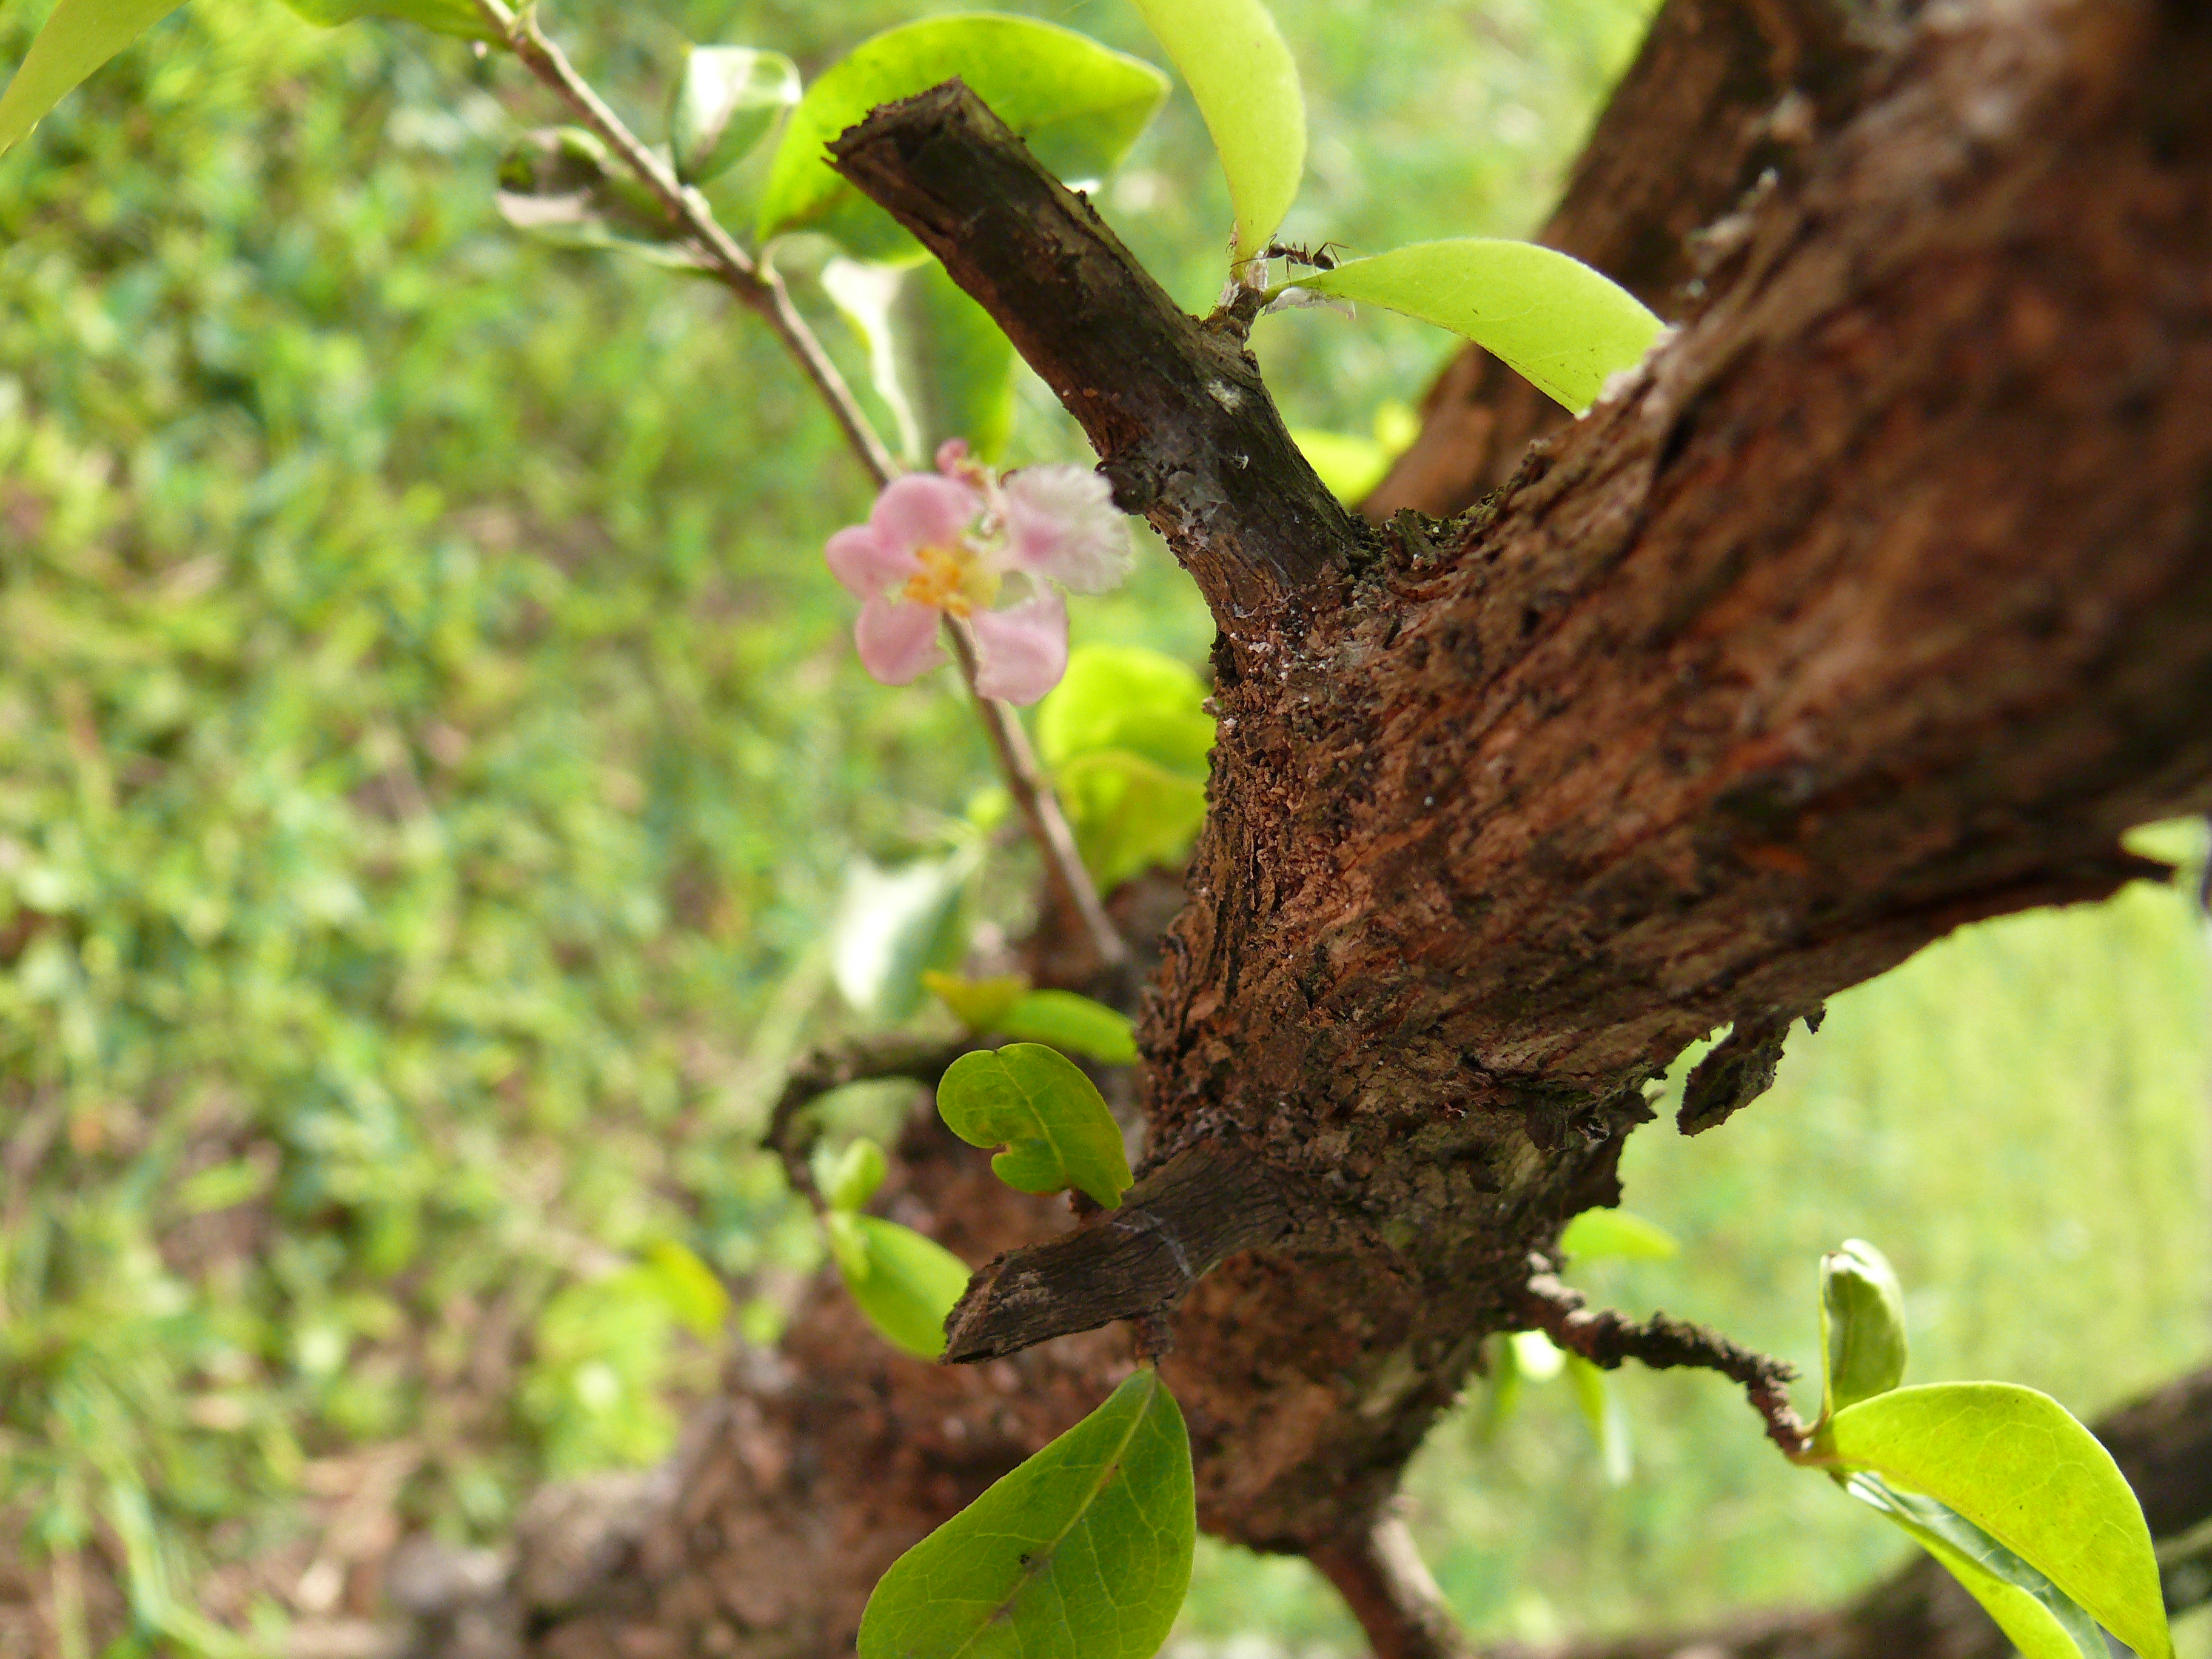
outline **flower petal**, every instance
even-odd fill
[[[940,615],[933,608],[877,594],[866,600],[855,625],[854,640],[861,661],[872,678],[885,684],[902,685],[910,683],[944,659],[937,638]]]
[[[1019,705],[1033,704],[1057,684],[1066,672],[1068,654],[1066,609],[1062,597],[1047,590],[1017,605],[996,611],[978,611],[971,619],[978,657],[976,690],[981,695]]]
[[[1096,472],[1071,464],[1031,466],[1007,476],[1003,487],[1008,505],[1009,565],[1079,592],[1099,592],[1117,585],[1126,575],[1132,562],[1123,515],[1113,505],[1108,482]]]
[[[940,473],[949,477],[959,477],[963,467],[969,462],[969,445],[964,438],[952,437],[944,441],[937,449],[934,459],[936,465]]]
[[[843,528],[829,538],[824,556],[833,575],[850,593],[867,600],[901,583],[921,568],[910,549],[889,546],[872,524]]]
[[[963,483],[936,474],[917,473],[901,476],[884,487],[871,511],[869,526],[884,546],[910,555],[915,549],[928,545],[950,546],[956,543],[980,513],[982,504],[980,495]]]

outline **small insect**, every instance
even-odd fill
[[[1343,251],[1343,244],[1330,240],[1310,248],[1295,243],[1271,242],[1266,249],[1263,257],[1267,258],[1281,258],[1316,270],[1327,270],[1334,269],[1338,259],[1329,250]]]

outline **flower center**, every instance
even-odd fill
[[[973,554],[964,547],[931,544],[915,549],[915,556],[923,568],[908,579],[902,591],[905,599],[965,618],[976,608],[988,606],[996,595],[1000,580],[996,573],[985,569]]]

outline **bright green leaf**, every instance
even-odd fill
[[[1627,1484],[1633,1473],[1632,1449],[1625,1412],[1617,1390],[1609,1387],[1606,1371],[1577,1353],[1567,1352],[1563,1358],[1580,1408],[1598,1449],[1607,1484],[1617,1486]]]
[[[1072,992],[1051,989],[1029,993],[1016,1002],[999,1018],[996,1028],[1011,1036],[1075,1052],[1107,1064],[1133,1064],[1138,1057],[1133,1021],[1115,1009]]]
[[[708,181],[740,160],[801,96],[799,69],[787,57],[774,52],[733,46],[688,47],[684,67],[672,93],[669,118],[671,150],[678,177],[688,184]]]
[[[1188,1589],[1194,1541],[1194,1492],[1188,1435],[1172,1395],[1148,1366],[1135,1372],[1097,1409],[1009,1474],[896,1561],[878,1583],[866,1608],[857,1642],[860,1659],[1150,1659],[1167,1638]]]
[[[1672,1236],[1656,1224],[1633,1212],[1614,1208],[1597,1208],[1583,1212],[1569,1222],[1559,1240],[1561,1252],[1578,1261],[1609,1258],[1667,1260],[1677,1255],[1680,1247]]]
[[[1231,259],[1240,263],[1260,255],[1284,219],[1298,191],[1306,153],[1305,112],[1296,64],[1261,0],[1135,0],[1136,6],[1189,87],[1221,159],[1235,215]]]
[[[1038,705],[1038,744],[1047,763],[1056,768],[1088,755],[1115,750],[1133,753],[1177,775],[1204,781],[1215,733],[1214,720],[1205,710],[1206,687],[1196,673],[1176,659],[1142,647],[1086,645],[1073,649],[1060,684]]]
[[[1029,981],[1024,975],[1011,975],[970,980],[954,974],[930,971],[921,975],[923,985],[939,998],[957,1018],[972,1030],[998,1030],[1003,1016],[1029,993]]]
[[[1288,285],[1381,307],[1454,331],[1484,347],[1570,410],[1579,413],[1595,401],[1608,376],[1638,362],[1661,331],[1661,320],[1632,295],[1598,271],[1566,255],[1528,242],[1470,237],[1420,243],[1300,276]]]
[[[848,1289],[863,1314],[884,1338],[915,1357],[933,1360],[942,1353],[945,1341],[944,1322],[967,1285],[970,1271],[960,1259],[918,1232],[879,1218],[833,1209],[821,1218],[832,1254]]]
[[[1395,455],[1378,439],[1313,428],[1292,428],[1290,435],[1323,483],[1340,501],[1354,505],[1370,493],[1387,474]]]
[[[974,1146],[1006,1146],[993,1160],[993,1171],[1007,1185],[1031,1194],[1079,1188],[1105,1208],[1118,1207],[1121,1194],[1133,1184],[1119,1129],[1097,1089],[1079,1068],[1055,1050],[1034,1042],[1015,1042],[994,1051],[973,1052],[957,1059],[940,1081],[936,1099],[940,1115],[954,1133]]]
[[[852,1140],[841,1152],[831,1152],[825,1143],[817,1145],[812,1162],[815,1186],[828,1206],[834,1211],[856,1212],[864,1207],[881,1186],[888,1175],[888,1161],[879,1145],[863,1135]]]
[[[922,971],[954,966],[965,950],[969,887],[978,861],[972,849],[964,849],[941,858],[924,858],[887,871],[864,859],[856,860],[848,870],[830,939],[832,975],[842,996],[857,1012],[881,1020],[902,1020],[914,1012],[921,999]]]
[[[1488,1346],[1489,1386],[1484,1410],[1476,1422],[1475,1435],[1477,1445],[1492,1444],[1516,1407],[1524,1386],[1515,1337],[1509,1335]]]
[[[1845,1489],[1881,1512],[1925,1548],[1974,1596],[2027,1659],[2107,1659],[2107,1647],[2089,1615],[2042,1575],[1984,1532],[1934,1500],[1890,1486],[1876,1476],[1862,1473],[1850,1477]]]
[[[336,27],[370,16],[412,22],[447,35],[490,41],[498,38],[471,0],[285,0],[285,3],[298,15],[323,27]]]
[[[1054,776],[1084,864],[1102,891],[1109,891],[1152,866],[1178,866],[1186,858],[1206,816],[1205,782],[1181,775],[1130,751],[1108,750],[1084,756],[1057,769]]]
[[[2056,1401],[2030,1389],[2006,1383],[1965,1382],[1894,1389],[1837,1412],[1820,1444],[1847,1470],[1867,1471],[1936,1500],[1983,1530],[2044,1575],[2145,1659],[2172,1659],[2156,1562],[2140,1505],[2104,1447]]]
[[[825,145],[879,105],[908,97],[957,76],[1028,143],[1041,162],[1060,177],[1078,182],[1100,179],[1111,171],[1164,101],[1168,82],[1157,69],[1068,29],[1024,17],[975,12],[942,16],[900,26],[866,41],[806,88],[779,139],[758,210],[757,234],[763,241],[787,230],[810,227],[826,230],[858,256],[908,256],[915,246],[906,233],[835,173],[823,159]]]
[[[174,8],[179,0],[59,0],[0,98],[0,153],[21,140],[65,94]]]
[[[1892,1267],[1880,1249],[1861,1240],[1846,1240],[1838,1250],[1824,1255],[1820,1266],[1824,1416],[1898,1387],[1909,1358],[1902,1291]]]
[[[692,1250],[673,1240],[659,1240],[647,1248],[644,1261],[654,1287],[678,1321],[705,1341],[718,1338],[730,1311],[731,1298],[720,1279]]]

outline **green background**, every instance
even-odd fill
[[[822,943],[848,859],[935,845],[991,772],[971,720],[942,684],[889,692],[858,672],[822,538],[866,510],[865,483],[763,331],[696,279],[518,240],[492,210],[492,170],[515,131],[555,114],[512,70],[413,29],[313,29],[270,0],[197,0],[76,94],[0,167],[0,1636],[67,1653],[196,1649],[374,1611],[380,1553],[405,1528],[495,1540],[541,1479],[649,1463],[715,1370],[655,1247],[681,1243],[728,1279],[746,1334],[770,1339],[820,1252],[753,1138],[792,1049],[842,1028]],[[2203,926],[2178,894],[2136,888],[2109,906],[1981,927],[1838,1001],[1818,1037],[1796,1039],[1775,1097],[1695,1143],[1655,1125],[1628,1153],[1628,1201],[1684,1241],[1674,1262],[1593,1265],[1582,1281],[1633,1312],[1661,1305],[1812,1365],[1817,1252],[1853,1233],[1889,1250],[1911,1295],[1917,1379],[1998,1376],[2045,1387],[2084,1415],[2203,1357],[2207,1345],[2206,1129],[2211,1037]],[[1539,1385],[1489,1444],[1473,1410],[1443,1426],[1413,1469],[1408,1510],[1447,1593],[1482,1633],[1535,1638],[1840,1594],[1899,1559],[1887,1528],[1771,1455],[1740,1400],[1711,1377],[1624,1375],[1637,1475],[1607,1488],[1564,1382]],[[1300,0],[1277,7],[1313,106],[1308,187],[1284,234],[1365,252],[1426,237],[1527,231],[1642,23],[1641,0]],[[545,18],[627,115],[653,133],[685,39],[778,47],[813,74],[869,30],[934,9],[871,3],[558,8]],[[1364,434],[1383,404],[1416,399],[1450,343],[1401,319],[1299,312],[1261,324],[1256,345],[1293,422]],[[1218,289],[1229,212],[1195,113],[1180,91],[1100,204],[1182,301],[1202,309]],[[1206,1547],[1180,1638],[1194,1651],[1352,1650],[1348,1625],[1304,1566]],[[1075,607],[1078,639],[1147,644],[1197,663],[1211,630],[1172,562],[1147,544],[1128,587]],[[1023,9],[1149,53],[1127,8],[1089,1]],[[1025,382],[1016,453],[1077,454],[1069,423]],[[1030,872],[995,859],[982,897],[990,925],[1018,929]],[[806,279],[821,251],[798,248],[795,285],[856,376],[862,358]],[[19,59],[43,8],[0,13],[0,64]],[[720,192],[742,223],[744,169]]]

